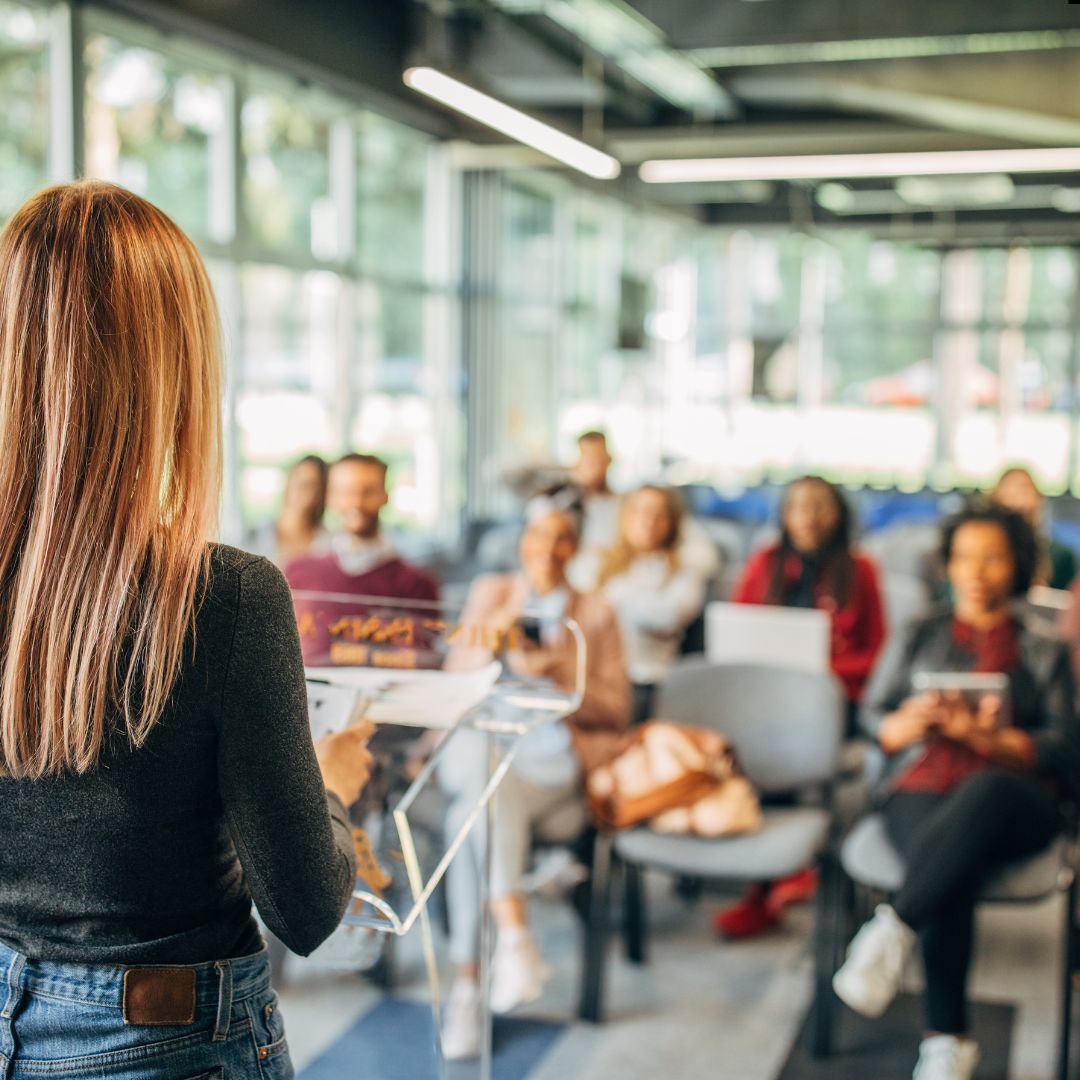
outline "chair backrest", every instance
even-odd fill
[[[747,552],[748,530],[744,524],[729,519],[715,518],[697,518],[695,519],[721,552],[722,566],[725,569],[732,566],[737,566],[744,562]]]
[[[934,606],[926,580],[906,574],[887,572],[882,577],[882,587],[887,618],[891,634],[902,629],[910,622],[927,614]]]
[[[936,555],[940,540],[940,528],[937,524],[923,522],[898,524],[870,533],[863,538],[860,545],[866,553],[872,556],[883,571],[925,579],[934,573]]]
[[[760,792],[790,791],[832,780],[837,772],[845,715],[845,702],[841,686],[832,674],[815,674],[774,666],[751,664],[714,664],[693,658],[676,665],[661,685],[654,714],[657,718],[713,729],[729,738],[747,775]]]

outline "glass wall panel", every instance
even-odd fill
[[[354,345],[350,366],[358,405],[349,427],[349,448],[379,454],[390,465],[391,500],[386,519],[400,529],[429,531],[435,527],[441,505],[439,483],[440,476],[436,408],[445,408],[431,346],[447,302],[444,298],[415,289],[365,284],[358,288]]]
[[[244,159],[243,189],[244,217],[255,241],[272,250],[333,259],[339,251],[337,212],[331,197],[330,167],[331,117],[322,99],[310,94],[291,94],[281,90],[264,89],[253,92],[244,101],[241,114],[242,144]]]
[[[5,219],[47,180],[48,110],[48,25],[46,13],[41,9],[0,0],[0,222]]]
[[[275,265],[247,264],[240,269],[241,311],[237,363],[236,424],[239,442],[236,455],[244,522],[249,525],[267,517],[275,503],[283,485],[283,470],[300,455],[313,452],[333,457],[340,449],[342,395],[337,373],[339,307],[342,289],[340,277],[327,271],[300,273]]]
[[[1074,341],[1072,322],[1077,278],[1074,252],[1060,248],[1031,248],[1020,246],[1007,250],[952,252],[944,302],[949,317],[945,338],[951,395],[942,394],[940,405],[953,437],[947,447],[946,481],[987,485],[1010,463],[1026,464],[1047,489],[1060,492],[1068,485],[1070,425],[1072,402],[1071,358]]]
[[[227,94],[219,76],[194,70],[148,48],[123,43],[110,35],[92,34],[86,44],[87,88],[86,100],[87,174],[112,180],[158,204],[183,227],[199,237],[212,236],[211,144],[225,136]]]
[[[539,303],[555,301],[555,271],[557,263],[557,250],[554,223],[555,201],[549,194],[532,189],[516,182],[510,182],[505,185],[500,228],[502,251],[499,289],[506,296]]]
[[[358,245],[364,270],[374,275],[418,281],[424,277],[425,195],[430,139],[374,114],[364,114],[359,129],[358,195]]]

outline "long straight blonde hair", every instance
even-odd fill
[[[0,238],[0,774],[32,778],[94,769],[106,740],[117,732],[133,747],[141,746],[165,709],[192,637],[221,485],[220,331],[212,289],[202,259],[181,229],[152,204],[114,185],[90,181],[53,186],[35,195],[14,215]]]
[[[659,548],[667,561],[669,577],[677,571],[680,565],[678,547],[681,540],[686,514],[685,507],[678,493],[672,488],[657,484],[644,484],[622,496],[619,508],[619,527],[617,540],[614,545],[602,554],[597,585],[601,587],[627,570],[637,555],[627,540],[625,523],[632,501],[641,494],[647,492],[659,494],[664,500],[671,528]]]

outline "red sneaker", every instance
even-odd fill
[[[805,902],[813,898],[818,888],[819,874],[817,868],[808,868],[773,883],[767,901],[768,905],[777,915],[788,905]]]
[[[758,885],[753,887],[740,901],[716,913],[713,917],[713,926],[716,931],[730,939],[742,939],[757,936],[779,925],[780,919],[778,912],[773,910],[768,902],[768,891],[766,887]]]

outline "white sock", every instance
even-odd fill
[[[498,936],[498,943],[510,946],[516,946],[531,941],[532,937],[531,932],[528,927],[524,926],[514,925],[500,930]]]

